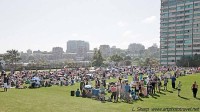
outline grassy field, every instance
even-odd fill
[[[75,86],[71,86],[63,87],[55,86],[47,88],[31,89],[17,90],[19,89],[11,89],[7,92],[0,92],[0,112],[131,112],[133,108],[137,111],[140,107],[149,109],[156,108],[168,108],[172,107],[187,108],[193,107],[194,108],[200,108],[200,93],[199,91],[196,100],[192,95],[191,86],[195,80],[200,86],[200,74],[194,74],[196,75],[185,76],[178,78],[177,83],[180,80],[183,86],[182,85],[181,97],[177,97],[177,91],[171,91],[171,81],[169,82],[168,87],[169,91],[162,91],[162,93],[158,93],[154,96],[149,96],[149,98],[143,98],[140,100],[133,102],[133,104],[123,103],[125,102],[118,103],[114,103],[110,102],[102,103],[98,101],[92,99],[84,98],[70,97],[70,91],[79,88],[78,82]],[[4,91],[2,88],[0,91]]]

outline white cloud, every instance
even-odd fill
[[[150,24],[152,23],[155,23],[157,19],[157,17],[155,16],[151,16],[146,18],[141,22]]]
[[[120,27],[124,27],[129,25],[125,22],[120,21],[116,24]]]
[[[128,30],[126,31],[122,34],[123,39],[124,38],[127,38],[132,36],[132,34],[133,36],[132,31]]]
[[[76,33],[73,33],[72,36],[74,37],[78,37],[80,35]]]

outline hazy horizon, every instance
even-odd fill
[[[144,44],[146,48],[152,46],[155,42],[159,47],[160,23],[160,0],[91,0],[41,0],[0,0],[0,36],[1,46],[0,53],[4,53],[8,50],[15,49],[26,52],[27,49],[36,50],[47,51],[51,51],[53,47],[62,47],[66,52],[66,44],[68,40],[82,40],[86,41],[90,43],[90,49],[97,48],[101,45],[107,44],[108,45],[123,49],[127,49],[130,43],[139,43]]]

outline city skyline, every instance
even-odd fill
[[[143,0],[136,1],[130,0],[76,0],[66,0],[68,1],[62,0],[57,1],[51,0],[28,0],[30,1],[21,0],[17,1],[1,0],[0,3],[0,37],[1,45],[0,53],[4,53],[8,50],[12,49],[16,49],[20,51],[26,51],[27,49],[47,51],[51,51],[52,47],[62,47],[66,52],[66,42],[69,40],[82,40],[86,41],[90,43],[90,50],[91,50],[105,44],[112,46],[117,46],[118,48],[127,49],[130,43],[139,43],[144,44],[146,48],[152,46],[155,42],[159,47],[160,13],[160,0],[155,0],[151,1]]]

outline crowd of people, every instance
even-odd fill
[[[164,91],[168,91],[168,80],[171,80],[172,84],[172,88],[178,90],[178,96],[180,96],[181,90],[182,85],[180,80],[176,86],[176,79],[181,76],[188,74],[191,74],[197,70],[195,69],[189,69],[173,67],[158,67],[153,69],[149,67],[135,67],[132,66],[128,67],[116,67],[102,68],[104,67],[96,68],[65,68],[60,70],[52,71],[23,71],[6,74],[6,72],[2,70],[0,81],[0,83],[4,89],[5,93],[9,88],[14,88],[21,89],[28,88],[49,87],[53,85],[66,86],[72,86],[76,83],[80,83],[80,87],[75,91],[71,91],[72,97],[74,93],[78,97],[83,97],[94,98],[98,99],[102,101],[109,100],[109,101],[118,102],[119,99],[123,101],[129,102],[132,100],[136,100],[142,97],[148,97],[148,95],[155,95],[156,91],[161,93],[161,87]],[[198,86],[196,82],[192,86],[193,96],[196,97],[198,89]],[[131,81],[129,77],[133,77]]]
[[[147,97],[150,95],[155,95],[157,90],[158,94],[159,92],[160,94],[161,90],[168,91],[168,83],[170,79],[171,81],[171,86],[173,90],[177,90],[178,91],[178,95],[180,98],[180,95],[182,84],[180,80],[176,85],[176,81],[178,77],[182,76],[196,72],[196,70],[195,69],[191,69],[187,70],[182,68],[165,68],[159,69],[161,68],[151,69],[145,68],[129,67],[131,68],[124,67],[126,68],[122,68],[115,70],[115,69],[108,71],[104,71],[100,78],[99,77],[95,77],[95,83],[93,86],[90,82],[90,84],[88,84],[88,79],[81,79],[80,88],[81,89],[77,89],[76,94],[77,97],[81,96],[84,97],[92,98],[93,97],[99,100],[103,100],[103,102],[106,98],[108,101],[118,102],[119,98],[123,101],[129,102],[133,100],[136,100],[142,97]],[[196,97],[196,95],[198,90],[198,86],[196,82],[192,85],[193,96]],[[106,83],[105,79],[109,79],[111,78],[116,78],[115,82]],[[128,76],[132,76],[132,80],[128,80]],[[106,91],[112,94],[106,95]],[[160,73],[161,71],[161,75],[157,75]],[[90,85],[89,88],[86,86]]]

